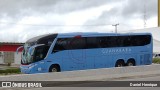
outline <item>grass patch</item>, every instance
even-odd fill
[[[160,58],[153,58],[153,63],[160,64]]]
[[[20,68],[8,68],[10,69],[0,70],[0,75],[5,75],[16,74],[20,74],[21,72],[20,73]]]

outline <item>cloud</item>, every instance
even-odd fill
[[[156,27],[157,25],[157,0],[124,0],[119,3],[116,3],[111,6],[115,6],[114,7],[108,11],[106,10],[102,12],[101,16],[98,16],[100,17],[93,20],[89,20],[83,25],[87,24],[100,25],[106,24],[106,26],[101,29],[107,29],[107,28],[111,30],[109,31],[114,31],[114,27],[111,28],[111,25],[114,24],[119,23],[120,25],[119,24],[118,28],[120,31],[123,30],[136,29],[145,27],[144,26],[144,15],[145,13],[146,21],[146,26],[149,27]],[[94,27],[92,28],[89,29],[98,29]],[[146,13],[143,12],[146,11]],[[152,25],[151,23],[152,20]]]
[[[100,0],[102,1],[94,0],[0,0],[0,2],[3,2],[1,3],[0,4],[0,15],[3,16],[15,16],[19,17],[21,13],[24,13],[24,11],[26,15],[31,15],[33,14],[28,11],[39,13],[37,12],[42,13],[51,13],[49,12],[63,14],[65,13],[74,12],[74,11],[86,9],[99,6],[103,5],[107,3],[115,3],[113,2],[117,1],[119,2],[123,0]]]
[[[144,10],[146,12],[146,16],[149,18],[156,15],[157,13],[157,2],[158,4],[157,0],[128,0],[127,4],[123,7],[122,16],[125,16],[132,17],[136,15],[137,17],[139,14],[140,18],[143,14],[144,16]]]
[[[157,13],[157,0],[100,0],[46,0],[0,0],[0,34],[1,36],[0,41],[2,41],[7,42],[5,41],[14,42],[24,42],[28,39],[35,36],[48,33],[65,32],[92,32],[90,31],[99,32],[104,32],[108,31],[111,32],[115,29],[112,25],[112,24],[119,23],[118,30],[125,30],[137,28],[142,28],[143,26],[144,5],[144,1],[145,1],[146,5],[146,15],[148,27],[151,27],[157,25],[155,22]],[[154,22],[151,25],[150,21]]]

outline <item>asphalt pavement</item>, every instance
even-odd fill
[[[159,90],[160,88],[154,87],[130,87],[128,83],[125,85],[126,82],[130,82],[131,83],[135,81],[160,81],[160,71],[159,69],[160,65],[150,65],[146,66],[137,66],[133,67],[115,68],[102,69],[75,71],[68,72],[52,73],[44,74],[22,75],[16,75],[4,76],[0,77],[0,81],[3,81],[8,82],[13,80],[14,81],[42,81],[47,81],[47,82],[52,80],[53,81],[73,81],[82,81],[79,83],[80,82],[76,83],[63,84],[60,82],[58,82],[57,86],[55,87],[51,87],[33,88],[0,88],[0,90],[73,90],[97,90],[122,90],[146,90]],[[159,82],[156,82],[159,86],[160,84]],[[113,87],[107,86],[105,85],[110,85]],[[124,85],[123,87],[120,85]],[[54,82],[54,83],[55,85],[56,83]],[[52,84],[50,85],[53,85],[53,82]],[[87,82],[90,81],[92,82]],[[96,82],[99,81],[101,82]],[[110,81],[112,82],[107,82]],[[115,88],[114,86],[115,84]],[[96,80],[98,81],[95,81]],[[125,82],[122,82],[123,81]],[[116,87],[117,86],[119,87]]]

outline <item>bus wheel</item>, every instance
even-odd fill
[[[135,60],[128,60],[127,62],[127,66],[135,66]]]
[[[59,65],[52,65],[49,70],[49,72],[60,72],[60,68]]]
[[[115,67],[123,67],[125,64],[123,60],[118,60],[116,63]]]

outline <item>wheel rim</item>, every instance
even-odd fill
[[[129,66],[134,66],[133,63],[129,62],[128,65]]]
[[[122,64],[118,64],[118,67],[122,67],[123,65]]]
[[[51,72],[52,71],[53,72],[57,72],[58,70],[56,68],[52,68]]]

